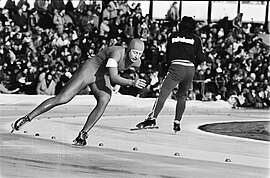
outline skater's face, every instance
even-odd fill
[[[139,50],[131,49],[129,53],[129,57],[132,62],[135,62],[140,59],[143,53],[143,52]]]

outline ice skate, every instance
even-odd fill
[[[88,136],[87,132],[81,131],[75,140],[72,141],[74,142],[73,145],[78,146],[85,146],[87,144],[86,140],[88,137]]]
[[[176,120],[173,122],[173,129],[175,133],[175,134],[179,131],[181,130],[180,125],[180,121]]]
[[[141,122],[135,126],[139,129],[141,129],[149,127],[154,127],[156,124],[156,119],[146,119],[145,121]]]
[[[31,121],[29,117],[27,116],[25,116],[15,121],[15,123],[12,123],[11,126],[12,128],[11,133],[12,133],[15,131],[13,130],[18,131],[19,131],[23,125]]]
[[[140,129],[148,127],[151,127],[152,125],[152,127],[156,125],[156,119],[153,118],[153,112],[149,112],[151,113],[148,113],[147,119],[145,119],[145,120],[141,122],[136,125],[137,128]]]

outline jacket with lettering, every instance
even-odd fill
[[[196,68],[204,59],[204,54],[202,48],[202,44],[201,40],[197,35],[190,31],[182,30],[172,33],[168,39],[167,44],[167,48],[166,53],[167,61],[170,62],[176,59],[185,60],[192,62],[195,66]]]

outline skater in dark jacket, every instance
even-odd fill
[[[18,131],[25,123],[29,122],[39,115],[57,106],[67,103],[74,98],[76,94],[89,85],[93,94],[97,101],[97,105],[96,106],[89,115],[87,120],[83,128],[79,133],[78,137],[74,140],[75,144],[80,145],[86,145],[86,140],[88,136],[88,132],[95,124],[100,118],[104,112],[111,98],[112,92],[110,80],[111,81],[116,84],[127,86],[134,86],[138,88],[142,88],[146,85],[144,80],[140,79],[126,79],[120,76],[117,72],[126,70],[131,67],[139,67],[141,64],[141,56],[144,50],[144,43],[139,39],[132,39],[127,48],[120,46],[113,46],[106,48],[97,54],[96,56],[85,61],[76,72],[69,80],[65,86],[60,92],[59,94],[44,101],[32,111],[25,116],[19,119],[13,124],[12,129],[13,127],[12,133],[14,130]]]
[[[156,125],[156,120],[159,114],[163,107],[166,100],[174,88],[178,85],[177,96],[176,112],[174,120],[173,129],[175,132],[180,131],[180,123],[183,114],[185,110],[186,102],[186,97],[187,93],[191,86],[196,67],[203,61],[204,55],[202,49],[202,44],[200,38],[193,33],[196,27],[196,21],[191,17],[184,16],[182,20],[179,25],[179,31],[172,33],[168,39],[167,44],[167,48],[166,52],[167,60],[171,63],[167,74],[163,82],[162,86],[160,90],[159,96],[155,102],[151,112],[148,114],[148,118],[144,121],[136,125],[139,128],[143,128],[147,126],[152,126]]]

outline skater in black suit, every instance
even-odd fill
[[[191,86],[196,67],[203,61],[204,57],[201,40],[198,36],[193,33],[196,27],[196,21],[191,17],[184,16],[179,26],[179,31],[172,33],[168,39],[167,44],[167,48],[166,52],[167,60],[171,63],[167,74],[163,83],[160,91],[159,96],[155,102],[151,112],[148,114],[148,118],[144,121],[136,125],[139,128],[143,128],[147,126],[152,126],[156,125],[156,120],[159,114],[163,107],[166,100],[170,94],[173,90],[178,85],[177,97],[176,112],[174,120],[173,129],[175,132],[180,131],[180,123],[183,114],[185,110],[187,93]]]

